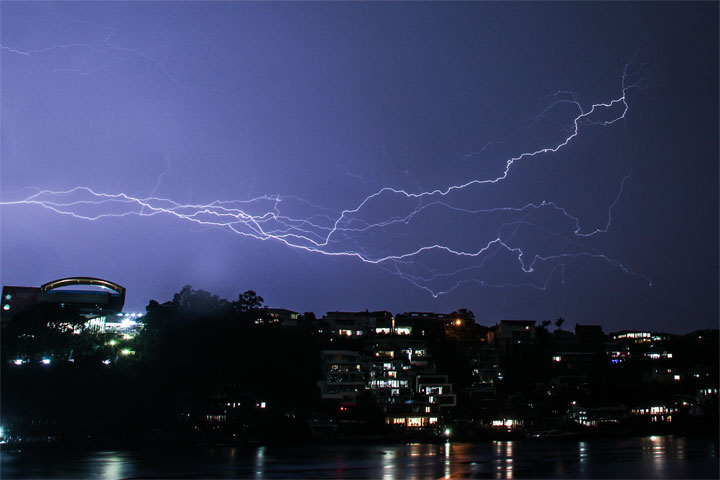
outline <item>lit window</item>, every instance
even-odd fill
[[[407,426],[410,427],[421,427],[423,424],[423,418],[421,417],[408,417],[407,422]]]

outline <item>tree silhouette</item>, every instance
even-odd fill
[[[238,300],[234,304],[236,309],[243,313],[253,312],[264,308],[263,304],[264,300],[263,297],[259,296],[252,290],[249,290],[239,295]]]

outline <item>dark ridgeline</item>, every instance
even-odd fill
[[[390,312],[329,312],[318,320],[314,314],[265,307],[263,298],[248,290],[232,302],[187,285],[167,303],[149,302],[139,335],[128,335],[93,326],[71,305],[38,303],[2,320],[2,440],[12,443],[129,444],[231,444],[343,440],[347,441],[472,439],[583,435],[718,432],[718,330],[700,331],[682,335],[627,331],[606,335],[600,326],[577,324],[571,332],[563,319],[548,321],[504,320],[491,327],[476,324],[473,313],[464,309],[448,314],[409,312],[393,316]]]

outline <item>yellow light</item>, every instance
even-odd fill
[[[455,322],[456,325],[459,326],[462,324],[462,320],[461,319],[457,319]]]

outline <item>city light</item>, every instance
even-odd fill
[[[43,358],[41,361],[41,363],[45,365],[49,365],[51,363],[51,359],[47,358]]]

